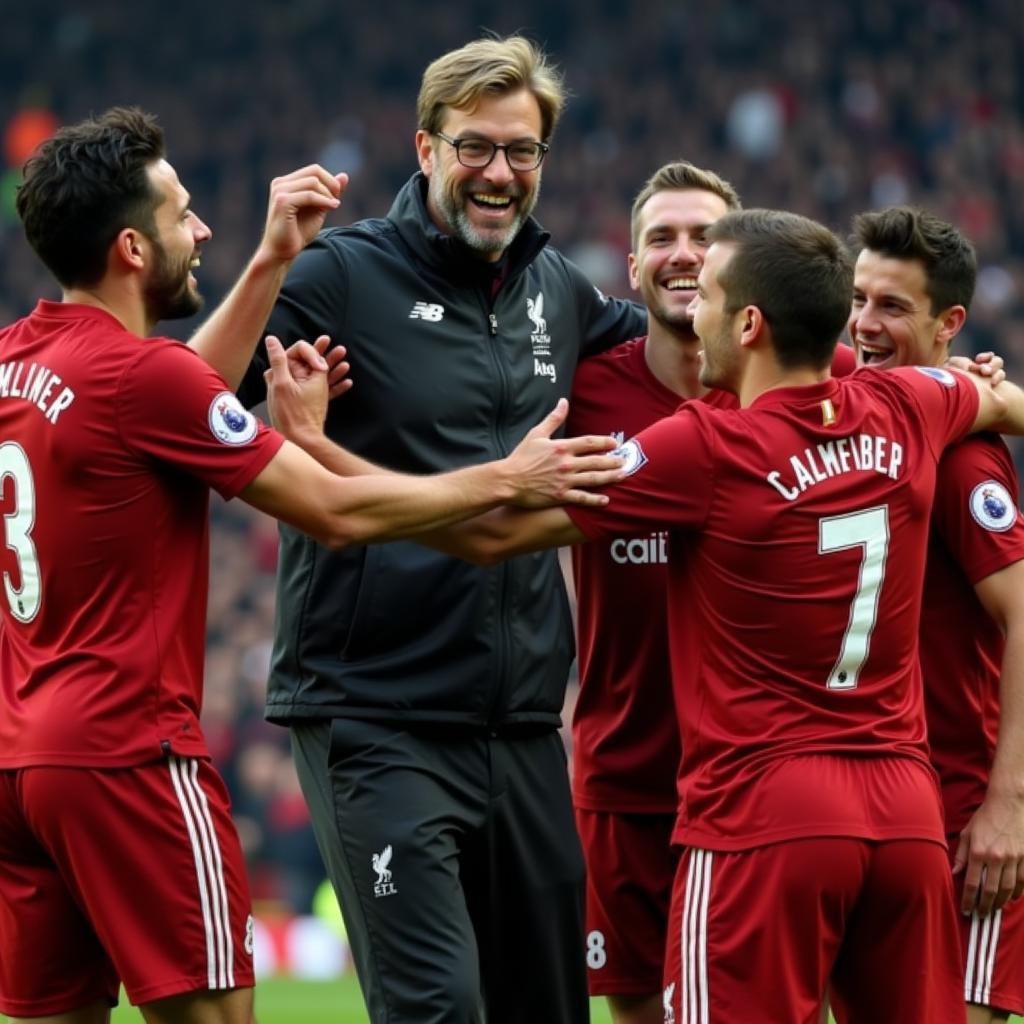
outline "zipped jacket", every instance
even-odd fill
[[[400,191],[387,217],[323,231],[293,264],[267,328],[286,344],[325,333],[348,348],[355,387],[330,405],[325,428],[328,437],[372,462],[406,473],[433,473],[503,457],[569,392],[577,359],[645,332],[647,317],[641,306],[601,295],[572,263],[548,244],[548,236],[531,217],[497,266],[481,260],[433,225],[425,206],[426,179],[418,173]],[[293,528],[282,525],[277,587],[277,616],[266,716],[272,720],[340,716],[496,731],[558,726],[573,648],[570,614],[555,551],[521,556],[495,567],[479,567],[407,541],[357,546],[334,553]],[[263,400],[266,357],[262,346],[239,391],[247,405]]]

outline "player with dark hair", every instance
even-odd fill
[[[678,802],[676,784],[680,753],[679,728],[668,710],[672,705],[666,599],[669,531],[656,530],[639,537],[616,537],[605,543],[583,544],[571,548],[578,608],[577,626],[581,685],[573,717],[573,798],[587,865],[587,960],[591,994],[607,996],[615,1024],[660,1024],[663,1018],[661,985],[670,896],[676,861],[671,842]],[[569,430],[629,437],[676,410],[682,401],[700,399],[719,408],[736,408],[735,394],[708,388],[700,382],[701,352],[689,310],[708,245],[707,230],[718,217],[741,206],[734,188],[717,175],[684,160],[659,167],[641,189],[632,206],[629,274],[648,308],[648,334],[581,363],[573,383]],[[853,371],[854,357],[848,346],[837,346],[831,372],[838,377]]]
[[[208,571],[208,489],[236,496],[334,546],[405,535],[509,500],[531,502],[571,496],[614,459],[571,457],[575,451],[606,449],[607,439],[549,442],[566,411],[560,407],[505,460],[422,479],[398,476],[342,480],[247,413],[229,389],[247,365],[287,267],[338,203],[344,180],[314,165],[273,181],[267,226],[256,253],[232,292],[189,344],[147,336],[159,319],[195,311],[200,247],[212,237],[164,155],[162,133],[152,117],[134,109],[118,109],[59,131],[27,163],[17,202],[29,239],[63,285],[62,302],[41,301],[30,315],[0,332],[0,497],[4,504],[4,597],[0,620],[0,1009],[16,1020],[44,1018],[53,1024],[104,1024],[122,983],[149,1022],[249,1024],[252,1014],[252,921],[243,861],[223,784],[211,765],[199,723]],[[304,342],[292,359],[271,339],[272,397],[306,391],[326,405],[323,377],[297,374],[324,361]]]
[[[340,903],[371,1020],[455,1024],[529,1020],[584,1024],[589,1018],[583,936],[584,870],[558,727],[573,650],[570,612],[556,557],[548,551],[484,569],[412,544],[328,552],[285,528],[278,574],[278,615],[267,707],[269,719],[290,725],[296,763],[321,850]],[[434,60],[422,75],[415,146],[420,170],[399,192],[388,216],[325,232],[296,260],[268,329],[287,340],[326,333],[342,340],[358,364],[358,386],[328,413],[326,433],[372,462],[403,471],[436,471],[500,455],[555,398],[568,395],[578,359],[640,334],[645,320],[639,306],[602,296],[559,251],[531,215],[564,99],[560,75],[534,44],[517,36],[476,40]],[[260,400],[265,361],[258,357],[240,393],[248,403]],[[391,848],[391,882],[381,883],[373,858]]]
[[[931,756],[940,778],[951,861],[954,867],[965,969],[963,994],[970,1024],[988,1024],[1024,1012],[1024,903],[1016,899],[1024,890],[1024,522],[1017,506],[1020,485],[1011,455],[998,435],[975,434],[948,450],[939,465],[925,579],[920,645]],[[954,226],[919,208],[896,207],[858,215],[853,226],[858,248],[849,332],[861,366],[943,366],[967,316],[977,275],[974,248]]]
[[[608,489],[609,505],[591,511],[497,512],[430,536],[430,542],[485,563],[535,548],[668,529],[670,656],[683,753],[675,842],[684,849],[673,892],[663,1000],[665,1019],[678,1022],[756,1019],[784,1024],[817,1018],[826,984],[841,1020],[962,1022],[960,957],[937,783],[929,762],[916,638],[931,499],[940,452],[967,432],[992,427],[1024,431],[1024,393],[1008,384],[932,368],[830,377],[833,348],[848,315],[854,270],[843,244],[826,228],[793,214],[755,210],[727,214],[711,226],[692,317],[705,351],[701,383],[736,393],[740,409],[720,410],[692,401],[623,445],[628,477]]]

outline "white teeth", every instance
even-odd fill
[[[696,288],[696,278],[685,277],[683,278],[674,278],[669,280],[665,283],[666,289],[673,290],[686,289],[691,290]]]
[[[197,269],[200,265],[201,262],[199,257],[195,257],[190,261],[189,265],[190,269]]]

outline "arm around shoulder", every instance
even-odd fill
[[[1024,435],[1024,391],[1015,384],[1005,380],[993,387],[988,378],[972,373],[965,374],[973,383],[979,394],[979,409],[974,422],[971,427],[971,432],[986,430],[1012,435]]]

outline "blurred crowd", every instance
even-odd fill
[[[314,159],[352,177],[337,223],[386,213],[394,193],[414,169],[415,91],[428,61],[484,31],[521,31],[540,42],[564,69],[571,99],[548,156],[537,215],[559,245],[610,293],[627,294],[628,205],[648,174],[666,160],[683,157],[718,171],[736,185],[746,205],[789,208],[816,218],[844,234],[857,211],[905,202],[924,204],[965,231],[979,249],[980,283],[960,351],[999,350],[1016,380],[1024,379],[1024,17],[1019,0],[864,0],[857,4],[822,4],[813,0],[646,0],[524,0],[503,11],[476,1],[445,5],[385,1],[372,7],[335,0],[221,0],[217,3],[92,0],[88,6],[42,0],[11,13],[0,32],[0,120],[6,161],[0,181],[0,323],[19,317],[56,289],[22,240],[12,202],[25,147],[46,124],[72,121],[115,104],[137,104],[158,114],[168,134],[170,158],[215,236],[204,248],[200,282],[211,305],[227,288],[261,233],[269,178]],[[216,503],[205,723],[215,755],[232,789],[258,897],[304,911],[322,875],[282,731],[261,720],[272,627],[276,529],[244,509]],[[169,333],[185,338],[193,323],[165,324]]]

